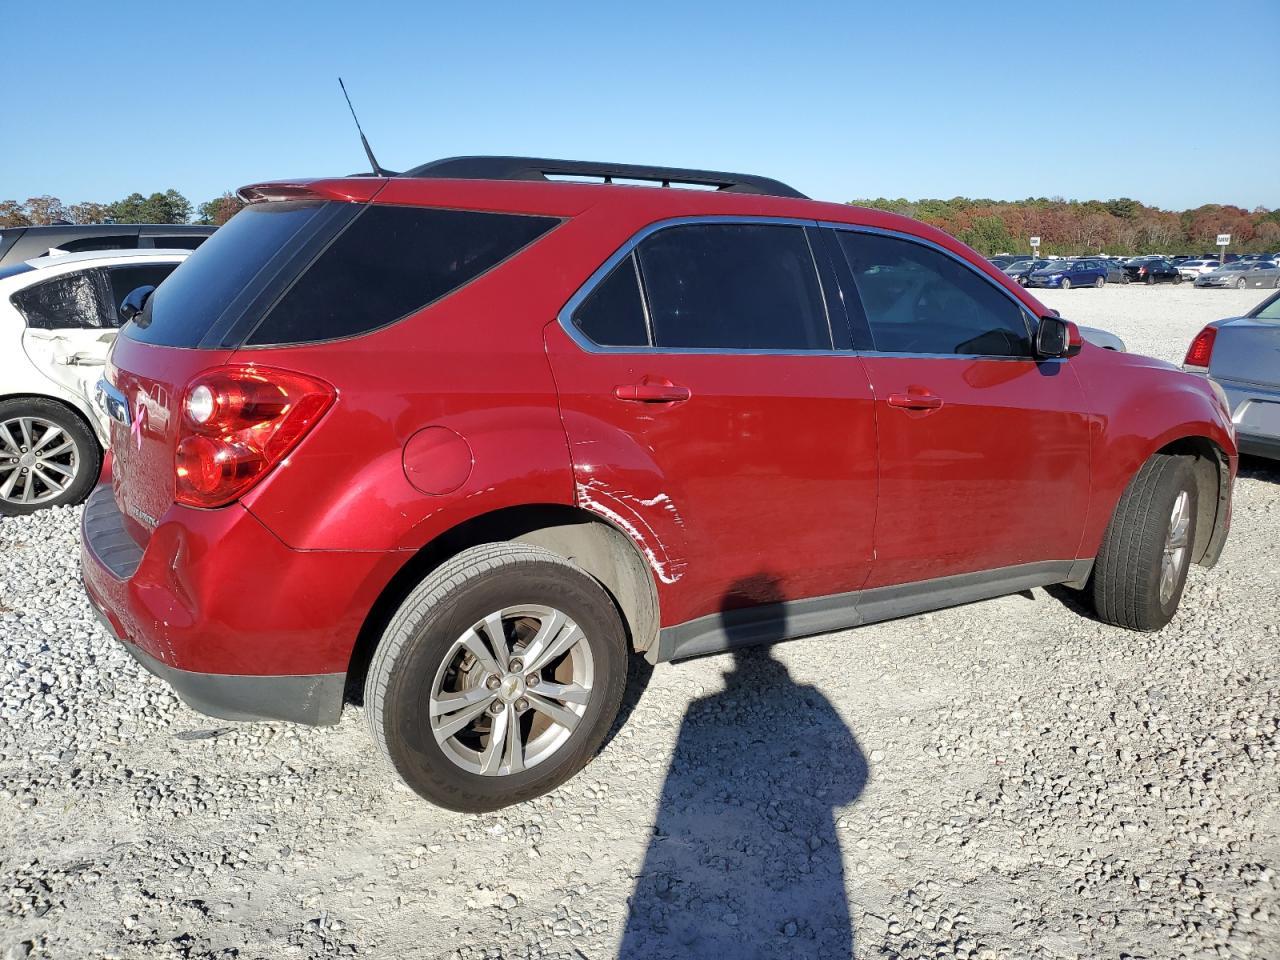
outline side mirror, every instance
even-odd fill
[[[1056,316],[1047,316],[1040,319],[1037,330],[1035,344],[1037,356],[1044,358],[1068,358],[1079,354],[1083,344],[1083,339],[1076,324]]]
[[[119,306],[118,315],[122,323],[131,321],[142,312],[148,299],[155,290],[155,285],[144,285],[135,288],[129,292]]]

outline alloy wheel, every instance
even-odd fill
[[[499,609],[467,629],[451,646],[434,678],[429,703],[429,720],[436,743],[453,763],[470,773],[497,777],[519,773],[549,759],[565,746],[585,713],[591,698],[595,672],[591,643],[576,623],[556,608],[529,605]]]
[[[1182,490],[1175,499],[1171,512],[1169,527],[1162,556],[1159,589],[1161,605],[1167,604],[1173,596],[1188,545],[1190,524],[1190,496],[1186,490]]]
[[[38,416],[22,416],[0,421],[0,500],[26,506],[48,502],[62,495],[76,478],[80,463],[80,453],[73,439],[61,426]]]

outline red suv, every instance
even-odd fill
[[[140,311],[118,338],[98,396],[112,420],[113,483],[94,492],[83,514],[83,574],[89,597],[128,650],[197,709],[218,717],[334,724],[346,699],[362,699],[374,739],[396,772],[426,799],[472,812],[531,798],[564,782],[597,751],[620,707],[632,650],[656,663],[843,628],[1054,583],[1088,589],[1102,620],[1143,631],[1161,628],[1175,613],[1190,562],[1213,565],[1227,536],[1237,452],[1227,403],[1211,383],[1150,358],[1098,349],[965,245],[932,228],[890,213],[811,201],[776,180],[700,171],[483,156],[441,161],[395,176],[268,183],[243,189],[248,204],[152,294],[130,294]]]

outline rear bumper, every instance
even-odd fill
[[[280,720],[312,725],[331,725],[338,722],[341,712],[345,683],[345,673],[285,676],[264,676],[203,673],[178,669],[150,656],[118,635],[109,618],[95,605],[95,612],[104,629],[118,640],[135,660],[152,674],[167,683],[186,704],[196,711],[211,717],[232,720]]]
[[[193,709],[225,719],[276,719],[312,724],[332,724],[340,717],[347,668],[357,635],[373,602],[403,558],[399,554],[291,550],[239,504],[212,511],[173,507],[141,547],[125,531],[110,488],[103,484],[90,496],[82,520],[81,568],[86,593],[108,629],[147,670],[165,680]]]

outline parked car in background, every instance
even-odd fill
[[[1178,268],[1169,261],[1163,258],[1136,258],[1125,262],[1124,269],[1131,282],[1140,282],[1148,285],[1163,282],[1182,283],[1182,276]]]
[[[1033,271],[1028,276],[1026,286],[1030,288],[1057,288],[1066,289],[1083,286],[1103,287],[1106,283],[1107,269],[1098,262],[1089,260],[1077,260],[1073,261],[1059,261]]]
[[[117,340],[99,393],[111,416],[113,482],[94,491],[81,515],[84,588],[109,631],[198,710],[224,717],[336,723],[349,685],[360,685],[374,748],[421,797],[458,810],[487,811],[543,794],[577,773],[600,747],[619,713],[633,650],[656,664],[853,626],[1057,582],[1088,589],[1102,621],[1152,631],[1175,616],[1191,563],[1215,564],[1227,537],[1236,452],[1228,413],[1210,384],[1148,357],[1100,349],[959,241],[928,225],[881,211],[811,200],[775,180],[714,172],[508,157],[472,157],[432,162],[392,178],[354,177],[244,187],[248,205],[164,282]],[[550,181],[571,174],[597,183]]]
[[[1196,277],[1195,286],[1202,287],[1236,288],[1241,289],[1252,287],[1259,288],[1280,288],[1280,268],[1272,261],[1241,261],[1229,263]]]
[[[1027,255],[999,255],[988,258],[988,261],[998,268],[1002,270],[1006,268],[1011,264],[1015,262],[1030,259]]]
[[[1028,258],[1013,263],[1004,268],[1003,272],[1022,286],[1026,286],[1026,282],[1031,273],[1056,261],[1038,258],[1034,259]]]
[[[1102,270],[1105,275],[1105,282],[1121,284],[1127,284],[1129,280],[1123,269],[1122,261],[1104,257],[1095,258],[1080,258],[1081,262],[1086,262]]]
[[[107,437],[106,418],[93,401],[93,393],[121,321],[120,303],[135,287],[159,285],[190,252],[147,249],[46,256],[0,269],[0,515],[24,514],[44,507],[78,503],[88,495],[100,472]]]
[[[1243,317],[1220,320],[1208,325],[1193,339],[1184,361],[1184,369],[1207,376],[1224,391],[1230,407],[1240,452],[1280,460],[1280,363],[1276,359],[1280,352],[1280,292],[1265,300]]]
[[[213,226],[156,224],[110,224],[76,225],[60,225],[20,227],[7,227],[0,231],[0,268],[55,252],[74,253],[103,250],[146,249],[195,249],[217,229]]]
[[[1107,350],[1118,352],[1127,352],[1127,346],[1120,337],[1109,331],[1087,326],[1080,326],[1079,328],[1082,336],[1086,341]]]
[[[1189,280],[1193,281],[1202,274],[1207,273],[1221,265],[1217,259],[1186,259],[1177,264],[1178,269],[1184,280]]]

